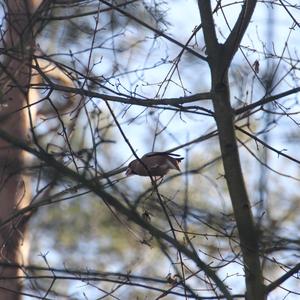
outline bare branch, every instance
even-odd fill
[[[283,275],[277,279],[267,286],[266,287],[266,293],[269,293],[278,287],[284,282],[294,275],[295,273],[299,272],[300,268],[300,263],[299,263],[292,268]]]
[[[127,17],[132,20],[133,20],[146,28],[150,29],[151,31],[155,33],[159,36],[161,36],[180,47],[180,48],[184,49],[188,52],[201,59],[205,61],[207,60],[207,58],[199,53],[183,44],[162,32],[149,25],[148,24],[129,13],[122,9],[106,1],[101,0],[101,2],[119,12]]]
[[[254,102],[250,104],[243,107],[239,108],[235,110],[235,114],[241,114],[249,111],[253,109],[263,105],[274,101],[296,93],[300,92],[300,87],[296,87],[298,88],[291,89],[285,92],[280,93],[276,95],[264,97],[260,100]]]
[[[206,48],[207,46],[207,51],[209,62],[212,63],[211,59],[212,60],[215,59],[218,54],[219,46],[215,30],[215,26],[213,18],[213,15],[211,7],[211,3],[210,1],[206,1],[198,0],[198,4],[200,13],[204,36],[205,42]]]
[[[67,86],[59,85],[52,82],[50,84],[45,86],[44,84],[33,85],[32,87],[38,88],[38,87],[47,89],[52,90],[60,91],[72,94],[79,95],[101,99],[108,101],[123,103],[123,104],[136,105],[148,107],[155,105],[166,105],[175,106],[188,103],[199,101],[207,100],[211,99],[211,94],[210,92],[194,94],[194,95],[176,98],[153,99],[145,98],[140,98],[133,96],[129,96],[123,95],[117,96],[109,95],[91,91],[81,88],[75,88]]]
[[[242,8],[238,18],[235,24],[233,29],[227,39],[224,45],[224,51],[225,57],[223,58],[224,60],[224,67],[226,70],[229,66],[232,59],[238,48],[250,21],[256,6],[257,0],[245,0]]]
[[[148,230],[156,239],[165,241],[174,246],[178,250],[191,259],[204,271],[206,275],[214,281],[217,286],[227,299],[233,299],[224,283],[209,266],[204,263],[199,257],[196,252],[189,250],[183,245],[162,231],[145,221],[135,210],[128,208],[109,193],[105,192],[99,184],[96,184],[90,180],[57,162],[52,156],[45,152],[35,150],[22,141],[8,134],[4,131],[0,129],[0,137],[15,147],[17,147],[35,156],[64,175],[78,182],[82,183],[85,187],[93,192],[105,201],[109,205],[115,209],[119,213],[123,214],[135,223],[143,228]]]

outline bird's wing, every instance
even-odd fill
[[[150,166],[147,167],[151,170],[161,167],[160,166],[162,165],[155,163],[157,164],[153,164]]]
[[[167,155],[176,157],[180,157],[181,155],[173,153],[167,153]]]
[[[180,157],[180,155],[174,153],[164,152],[148,152],[150,153],[146,153],[143,157],[148,157],[160,155],[167,156],[171,156]]]

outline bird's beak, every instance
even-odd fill
[[[179,166],[179,162],[178,164],[177,160],[175,166],[178,171],[181,172],[181,170]]]
[[[174,164],[176,169],[180,172],[181,172],[178,161],[176,161],[175,164]]]
[[[125,174],[127,177],[133,175],[132,169],[129,167],[126,169],[126,173]]]
[[[169,159],[167,162],[169,166],[171,169],[175,169],[179,171],[179,172],[181,171],[179,165],[178,161],[177,160],[173,161],[169,161]]]

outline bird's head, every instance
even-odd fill
[[[125,174],[127,177],[133,175],[132,169],[128,166],[126,170]]]
[[[135,160],[131,162],[130,162],[126,170],[125,174],[127,177],[133,175],[137,174],[136,173],[134,170],[136,162],[136,160]]]

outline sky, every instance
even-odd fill
[[[264,51],[273,50],[277,53],[281,53],[289,35],[289,48],[284,51],[297,51],[299,37],[298,32],[290,29],[292,22],[291,17],[281,8],[274,6],[272,18],[267,19],[266,4],[258,3],[256,10],[251,23],[242,42],[246,59],[239,50],[233,61],[231,73],[232,86],[239,83],[241,88],[232,88],[232,99],[236,106],[242,104],[234,98],[236,97],[247,103],[258,100],[264,95],[264,91],[256,80],[252,98],[246,90],[253,77],[252,69],[247,65],[246,58],[252,65],[257,59],[260,63],[261,74],[270,67]],[[133,106],[124,115],[122,128],[131,141],[133,147],[139,156],[153,150],[161,151],[170,149],[207,133],[215,127],[213,118],[209,117],[196,116],[189,114],[176,115],[172,112],[154,113],[149,109],[144,113],[143,122],[130,123],[130,118],[135,116],[144,111],[144,108]],[[117,84],[119,79],[123,87],[130,88],[136,85],[138,93],[148,97],[179,97],[185,94],[182,88],[178,87],[177,82],[170,84],[165,93],[158,91],[156,83],[163,80],[167,75],[180,49],[159,37],[154,45],[151,38],[144,47],[136,47],[130,55],[126,52],[118,53],[116,60],[124,67],[130,61],[132,70],[139,69],[145,66],[151,66],[161,59],[167,58],[170,62],[144,72],[136,72],[131,75],[121,77],[111,83]],[[167,19],[170,24],[167,33],[184,44],[194,29],[199,24],[200,20],[196,1],[188,0],[168,1]],[[210,83],[208,68],[200,61],[187,56],[180,61],[179,68],[187,95],[195,93],[209,91]],[[276,130],[270,132],[270,143],[279,150],[287,147],[285,137],[287,132],[297,132],[300,127],[288,118],[281,118]],[[115,159],[106,163],[103,161],[105,167],[109,170],[119,166],[131,156],[131,151],[116,129],[116,146],[111,148],[111,154]],[[272,154],[270,163],[273,167],[283,171],[290,175],[299,176],[299,171],[296,167],[285,164],[283,160]],[[254,163],[249,167],[249,153],[241,150],[244,165],[251,170],[252,174],[247,174],[247,180],[249,180],[252,187],[257,183],[257,174],[260,164]],[[216,144],[216,139],[212,142],[204,142],[191,147],[191,157],[199,154],[207,159],[212,154],[208,150],[212,147],[212,143]],[[124,33],[124,40],[128,41],[146,38],[150,33],[140,31],[133,27]],[[99,56],[96,51],[95,60],[103,54],[103,61],[97,70],[99,75],[105,74],[106,69],[109,70],[111,66],[111,57],[101,50]],[[232,26],[241,5],[238,4],[224,8],[228,23]],[[229,33],[221,14],[218,14],[216,20],[220,42],[223,36]],[[299,184],[285,178],[281,177],[281,184],[289,186],[287,193],[296,194]],[[283,79],[275,91],[276,94],[291,87],[290,79]],[[160,122],[159,128],[168,125],[153,145],[154,136],[157,122]],[[203,42],[201,34],[198,34],[194,44],[196,50],[203,49]],[[133,185],[141,184],[145,179],[134,177],[126,179]],[[300,155],[294,146],[289,143],[288,154]],[[285,72],[284,65],[277,74],[278,81]],[[268,21],[275,25],[273,32],[269,30]],[[207,100],[205,107],[212,110],[211,103]],[[135,82],[137,73],[143,79],[139,82]],[[274,43],[267,42],[271,34],[274,38]],[[185,149],[179,149],[177,153],[185,155]],[[100,26],[105,26],[105,20],[100,19]],[[254,48],[256,52],[246,51],[246,48]],[[151,53],[151,57],[145,59],[145,53]],[[53,251],[53,263],[58,255]],[[291,280],[286,285],[295,288]],[[115,109],[120,109],[120,105],[113,105]],[[270,300],[275,300],[277,296],[271,296]],[[83,54],[81,58],[83,62],[86,58]],[[299,109],[299,105],[295,105],[293,109]],[[295,77],[295,82],[299,83],[299,79]],[[299,14],[294,17],[300,19]],[[82,41],[82,48],[86,41]],[[41,44],[42,48],[48,46]],[[284,62],[279,60],[281,66]],[[294,97],[299,101],[299,96]],[[251,197],[257,196],[252,193]],[[240,67],[241,63],[245,67]],[[239,266],[236,271],[240,271]],[[288,300],[293,300],[291,296]],[[260,114],[257,119],[261,118]],[[87,48],[91,45],[87,44]]]

